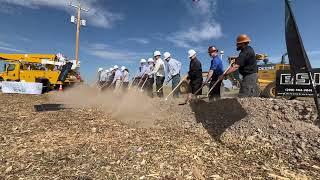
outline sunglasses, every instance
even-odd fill
[[[207,52],[209,53],[209,54],[214,52],[218,52],[218,50],[212,50]]]

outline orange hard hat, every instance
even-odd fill
[[[249,43],[251,40],[249,36],[245,34],[242,34],[238,36],[237,39],[237,44],[242,43]]]

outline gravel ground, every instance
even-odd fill
[[[320,169],[320,130],[317,124],[315,111],[312,101],[293,101],[255,98],[241,99],[226,99],[211,103],[201,100],[194,102],[189,105],[179,106],[176,100],[167,102],[156,98],[152,100],[148,99],[141,100],[135,96],[120,98],[113,95],[98,96],[89,89],[86,93],[82,91],[72,98],[68,99],[71,95],[66,92],[61,95],[63,101],[56,99],[57,94],[50,94],[38,96],[0,94],[0,179],[127,179],[264,179],[319,179]],[[81,96],[84,101],[78,102],[73,100]],[[45,111],[37,112],[35,108]],[[64,105],[54,105],[60,102]]]

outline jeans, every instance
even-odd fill
[[[260,92],[259,93],[259,88],[257,82],[258,78],[258,74],[256,73],[252,74],[250,74],[243,77],[243,80],[242,80],[240,89],[238,97],[239,96],[240,98],[245,97],[258,97]]]
[[[174,90],[174,87],[175,89],[180,82],[181,80],[180,74],[178,74],[172,77],[172,90]],[[174,98],[179,98],[180,91],[178,87],[174,92],[173,95]]]
[[[161,98],[164,96],[163,89],[163,87],[158,93],[158,91],[163,85],[165,78],[166,77],[158,76],[156,78],[156,84],[157,96]]]
[[[216,100],[221,98],[221,87],[222,81],[219,81],[209,94],[209,101],[211,101],[215,99],[216,99]],[[213,80],[211,82],[209,88],[210,86],[210,90],[211,89],[218,79],[219,78],[212,78]]]
[[[153,98],[153,92],[154,78],[152,77],[153,78],[148,78],[146,86],[147,94],[149,97]]]

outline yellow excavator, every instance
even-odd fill
[[[71,62],[65,61],[60,61],[57,55],[53,54],[0,54],[0,61],[4,65],[3,70],[0,74],[0,81],[8,81],[37,82],[42,83],[44,88],[44,92],[54,89],[59,87],[59,85],[68,86],[72,85],[76,83],[81,82],[81,78],[78,71],[79,67],[75,64]]]

